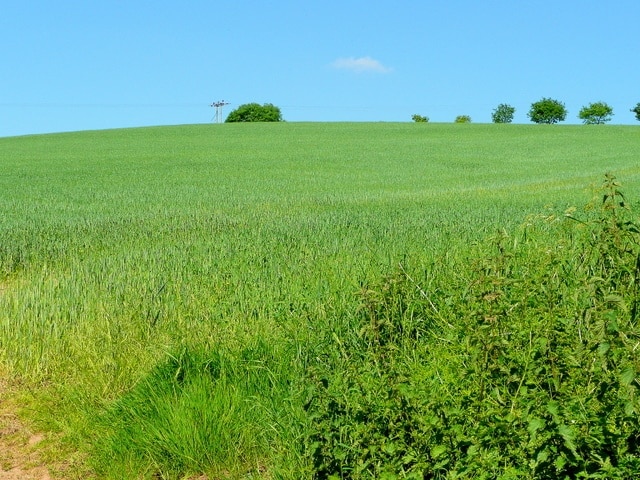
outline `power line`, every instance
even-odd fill
[[[210,106],[215,108],[214,124],[215,123],[222,123],[223,115],[223,107],[230,104],[230,103],[223,100],[221,101],[213,102]]]
[[[202,103],[52,103],[48,102],[36,103],[32,102],[28,103],[10,102],[0,102],[0,107],[5,108],[202,108]]]

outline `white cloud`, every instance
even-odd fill
[[[367,72],[388,73],[392,70],[385,66],[380,62],[370,57],[369,56],[357,58],[352,57],[346,58],[340,58],[333,62],[332,66],[335,68],[340,69],[350,70],[357,73]]]

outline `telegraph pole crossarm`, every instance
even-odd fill
[[[214,107],[215,107],[215,110],[214,123],[222,123],[223,116],[222,114],[222,110],[224,106],[229,105],[229,103],[223,100],[222,101],[218,101],[214,102],[209,106]]]

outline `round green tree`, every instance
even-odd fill
[[[515,108],[507,104],[500,104],[492,113],[492,119],[494,123],[512,123],[515,111]]]
[[[611,116],[613,115],[613,108],[604,102],[595,102],[583,107],[580,111],[578,117],[582,120],[584,124],[603,124],[611,120]]]
[[[275,105],[268,103],[261,105],[257,103],[250,103],[241,105],[231,112],[230,112],[225,121],[226,123],[241,122],[276,122],[283,121],[282,115],[280,109]]]
[[[631,112],[635,113],[636,120],[640,121],[640,103],[638,103],[632,110],[631,108]]]
[[[549,98],[544,98],[539,101],[532,104],[528,116],[532,122],[540,124],[554,124],[565,120],[567,113],[565,105],[560,101]]]

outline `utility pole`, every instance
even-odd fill
[[[222,110],[224,106],[229,105],[229,103],[223,100],[221,101],[213,102],[210,106],[215,108],[214,124],[215,123],[222,123],[223,119],[223,110]]]

